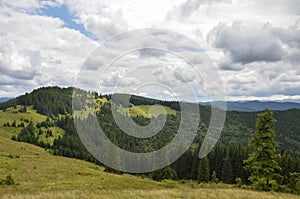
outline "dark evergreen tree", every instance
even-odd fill
[[[231,160],[229,156],[228,154],[224,161],[222,168],[222,179],[221,177],[222,182],[231,184],[232,183],[233,183],[234,178],[232,168]]]
[[[256,125],[256,131],[253,135],[253,138],[250,143],[254,148],[254,152],[250,154],[249,158],[244,161],[246,165],[245,168],[250,174],[249,180],[254,187],[261,190],[273,190],[278,188],[278,184],[280,183],[281,177],[278,172],[282,169],[281,168],[278,163],[280,156],[277,151],[277,144],[275,140],[275,136],[274,129],[276,120],[273,117],[273,111],[267,110],[264,112],[259,114]]]
[[[164,168],[153,172],[152,175],[152,179],[157,181],[161,181],[165,179],[170,179],[175,180],[177,179],[177,175],[175,170],[170,166],[168,166]]]
[[[207,157],[205,157],[200,160],[198,174],[198,179],[197,177],[198,182],[209,182],[210,178],[210,174],[209,161]]]

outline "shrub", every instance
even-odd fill
[[[15,183],[12,177],[10,176],[12,175],[9,175],[5,177],[7,178],[0,181],[0,185],[15,185]]]
[[[243,185],[242,179],[239,177],[238,176],[235,180],[237,186],[240,187]]]
[[[289,184],[287,185],[290,190],[290,192],[300,194],[300,173],[294,172],[296,173],[290,173],[289,176]]]
[[[211,182],[217,184],[219,183],[219,178],[218,180],[217,175],[215,171],[213,171],[211,179]]]
[[[167,188],[175,188],[177,184],[177,182],[173,180],[168,179],[164,179],[163,181],[162,179],[161,185]]]
[[[17,141],[17,136],[15,135],[13,135],[11,139],[15,141]]]

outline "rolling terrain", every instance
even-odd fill
[[[289,194],[258,192],[250,190],[245,185],[245,189],[239,189],[237,185],[208,183],[199,183],[191,176],[185,172],[190,170],[194,163],[190,156],[191,150],[176,163],[172,166],[177,173],[178,177],[176,181],[169,179],[162,179],[158,181],[151,180],[152,173],[139,176],[126,174],[120,175],[106,172],[107,168],[102,165],[90,156],[83,147],[72,125],[71,114],[71,88],[62,89],[54,86],[54,88],[42,88],[27,94],[0,104],[0,182],[11,176],[14,182],[12,185],[0,185],[0,198],[159,198],[265,198],[298,198],[298,196]],[[223,154],[228,150],[231,154],[233,148],[241,149],[242,157],[246,151],[240,145],[246,145],[255,127],[256,113],[249,112],[228,111],[224,128],[218,146],[209,158],[211,162],[211,168],[221,172]],[[130,116],[140,123],[145,124],[150,117],[158,118],[163,113],[155,109],[149,112],[151,105],[161,103],[171,120],[167,123],[165,131],[156,138],[142,143],[131,141],[127,142],[126,137],[121,137],[119,142],[130,143],[124,147],[136,146],[137,150],[143,149],[150,150],[162,144],[154,145],[154,141],[169,140],[168,135],[172,138],[179,111],[177,102],[165,102],[147,98],[133,96],[129,109]],[[295,109],[284,111],[275,111],[274,116],[278,121],[276,127],[277,139],[281,150],[291,151],[296,156],[300,154],[299,143],[300,139],[298,122],[300,111]],[[118,133],[120,132],[111,122],[111,115],[108,111],[111,102],[110,95],[96,97],[96,109],[100,115],[104,113],[104,124]],[[210,106],[200,106],[202,118],[194,145],[201,143],[209,122]],[[34,128],[31,136],[25,130],[31,123]],[[80,118],[88,118],[86,114],[78,110]],[[119,111],[121,115],[125,110],[120,103]],[[214,158],[221,158],[221,161],[216,159],[217,164],[213,164]],[[230,149],[224,148],[224,145],[234,146]],[[88,110],[94,107],[84,106],[84,109]],[[239,166],[234,164],[236,160],[232,159],[232,166]],[[37,139],[34,141],[28,140],[27,137]],[[295,170],[298,164],[295,160]],[[32,144],[21,142],[23,141],[32,143]]]

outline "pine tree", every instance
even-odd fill
[[[210,174],[209,161],[207,157],[204,158],[200,160],[200,161],[198,173],[198,182],[209,182],[210,178]]]
[[[233,183],[233,176],[232,167],[231,160],[228,154],[227,155],[224,161],[222,168],[222,182],[227,183]]]
[[[277,144],[275,140],[275,136],[274,129],[276,120],[273,117],[273,111],[267,110],[259,115],[256,124],[256,131],[253,135],[253,139],[251,140],[250,145],[254,148],[254,152],[250,154],[248,159],[243,162],[246,164],[245,169],[250,173],[249,181],[255,188],[266,191],[270,190],[274,190],[278,188],[278,184],[282,177],[278,173],[281,169],[278,162],[280,155],[277,151]]]

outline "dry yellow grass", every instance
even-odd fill
[[[109,190],[82,190],[60,191],[40,191],[32,193],[33,192],[24,192],[10,193],[2,195],[2,199],[20,198],[24,199],[28,198],[33,199],[45,199],[49,198],[54,199],[62,198],[66,199],[71,198],[87,198],[120,199],[137,199],[141,198],[158,199],[156,198],[165,199],[299,199],[299,196],[286,194],[257,192],[247,190],[233,189],[211,189],[207,188],[203,189],[179,188],[174,189],[169,189],[147,190],[123,190],[119,191]]]

